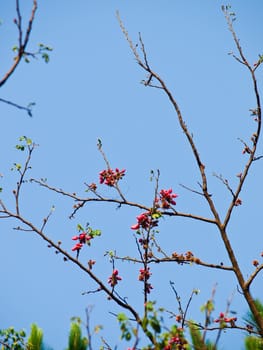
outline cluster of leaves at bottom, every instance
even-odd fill
[[[217,343],[215,343],[209,340],[206,340],[200,328],[200,326],[193,321],[186,322],[190,333],[190,340],[187,340],[185,336],[185,329],[173,324],[169,329],[163,326],[163,319],[161,315],[164,309],[160,308],[156,310],[154,307],[155,302],[147,302],[146,306],[147,316],[142,321],[142,327],[146,335],[155,340],[154,347],[152,344],[141,348],[137,347],[130,347],[126,350],[208,350],[218,350]],[[121,339],[124,339],[131,342],[133,337],[138,339],[137,328],[133,328],[133,324],[125,314],[121,313],[117,317],[119,322],[121,333]],[[245,350],[263,350],[263,340],[260,336],[250,335],[245,337],[244,342]],[[254,318],[253,314],[249,311],[244,319],[247,325],[247,330],[256,331],[258,327]],[[263,304],[258,300],[256,300],[257,309],[263,318]],[[218,331],[222,331],[225,327],[226,323],[222,323]]]
[[[43,331],[36,324],[32,324],[30,335],[26,341],[26,333],[24,330],[16,331],[13,326],[8,328],[9,329],[0,330],[0,349],[3,350],[54,350],[43,343]],[[68,346],[66,350],[86,350],[88,346],[88,340],[86,337],[82,337],[82,334],[80,324],[77,322],[72,322],[68,340]]]
[[[155,346],[151,345],[141,348],[141,350],[218,350],[216,344],[208,340],[205,340],[199,326],[193,322],[189,321],[188,324],[191,342],[186,339],[184,330],[176,325],[172,325],[169,329],[167,327],[163,332],[163,320],[161,316],[163,309],[160,308],[156,310],[154,306],[155,302],[147,302],[146,307],[146,317],[143,319],[142,326],[146,334],[155,339]],[[17,331],[12,327],[0,331],[0,350],[53,350],[43,344],[43,332],[36,324],[32,324],[30,335],[26,341],[26,332],[23,330]],[[87,338],[82,336],[81,327],[81,320],[75,317],[72,321],[68,341],[68,346],[66,350],[87,350],[89,347],[89,342]],[[129,342],[138,337],[138,330],[131,321],[124,313],[120,313],[117,317],[119,323],[121,334],[121,339],[125,340]],[[254,335],[245,336],[244,343],[246,350],[263,350],[263,339]],[[247,329],[256,330],[258,327],[252,313],[249,311],[244,318],[247,325]],[[263,318],[263,304],[258,300],[256,300],[257,309]],[[134,350],[140,349],[137,347],[127,348],[127,350]]]

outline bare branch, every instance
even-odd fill
[[[55,243],[48,237],[39,229],[32,223],[21,216],[17,213],[13,213],[6,209],[6,214],[15,219],[21,222],[28,227],[38,235],[49,244],[49,246],[54,248],[60,253],[69,261],[76,265],[83,271],[88,274],[91,278],[93,280],[97,283],[101,290],[103,291],[113,300],[120,306],[125,309],[129,310],[136,320],[140,325],[143,324],[139,316],[135,310],[128,304],[124,302],[113,293],[106,286],[92,271],[92,270],[83,265],[80,261],[73,257],[66,251],[62,249],[60,243]]]
[[[69,216],[72,218],[78,210],[83,207],[86,203],[91,202],[109,202],[118,204],[120,206],[124,205],[132,207],[136,207],[143,210],[147,211],[151,211],[151,208],[139,203],[133,202],[126,199],[126,200],[103,197],[96,192],[96,197],[92,198],[93,197],[81,197],[73,193],[67,192],[62,189],[55,188],[49,185],[43,180],[39,180],[31,178],[30,181],[39,184],[39,185],[57,193],[70,198],[74,199],[76,203],[74,212]],[[216,224],[216,220],[189,213],[185,213],[174,210],[172,211],[163,211],[161,215],[168,216],[175,216],[188,218],[197,220],[202,221],[208,223]]]
[[[201,192],[193,189],[185,185],[181,184],[179,184],[180,186],[189,191],[199,195],[203,196],[205,195]],[[213,194],[209,194],[210,198],[212,195]]]
[[[239,184],[234,194],[233,199],[226,214],[225,219],[223,224],[223,228],[225,229],[230,219],[236,200],[239,196],[244,184],[246,178],[253,161],[256,159],[255,155],[257,148],[258,140],[260,135],[261,129],[261,102],[256,78],[255,74],[255,70],[248,62],[244,54],[238,38],[233,27],[233,18],[235,18],[233,13],[230,14],[227,7],[221,6],[228,24],[229,29],[232,35],[238,51],[240,56],[239,62],[240,61],[246,66],[250,73],[254,91],[256,102],[256,108],[252,109],[254,115],[256,115],[257,127],[256,131],[254,132],[252,141],[253,143],[253,148],[249,147],[245,142],[241,140],[245,147],[245,153],[249,155],[248,159],[241,176]]]
[[[27,145],[28,151],[28,155],[25,163],[22,169],[18,169],[19,174],[20,172],[20,177],[18,183],[17,181],[17,185],[16,190],[13,191],[13,193],[15,197],[16,205],[16,210],[18,216],[20,214],[19,199],[20,192],[22,185],[23,185],[25,176],[27,172],[31,167],[30,168],[29,164],[31,160],[32,153],[35,148],[37,145],[33,143],[32,145],[31,143]]]
[[[190,265],[191,264],[195,264],[206,267],[210,268],[223,270],[230,271],[234,271],[233,267],[224,265],[223,263],[217,264],[207,263],[198,258],[193,257],[193,260],[186,259],[185,257],[170,257],[168,256],[163,258],[159,258],[154,256],[154,257],[150,258],[148,261],[149,264],[154,263],[158,264],[161,263],[172,263],[174,262],[181,265],[186,264]],[[143,264],[143,258],[139,259],[134,258],[127,256],[119,257],[121,256],[114,256],[114,258],[120,260],[124,261],[128,261],[136,263]]]
[[[151,87],[150,83],[154,78],[158,83],[160,88],[164,91],[174,108],[178,118],[179,124],[187,139],[190,146],[196,162],[197,163],[202,180],[202,190],[203,194],[218,225],[222,224],[221,223],[220,219],[210,195],[207,188],[207,177],[205,171],[205,166],[202,161],[197,148],[193,139],[192,135],[189,131],[187,126],[183,119],[182,115],[181,110],[176,100],[171,92],[166,85],[163,79],[154,71],[150,68],[148,61],[144,43],[143,43],[141,35],[139,35],[140,45],[141,43],[141,49],[143,56],[143,61],[140,57],[132,41],[129,36],[127,31],[123,23],[120,18],[119,14],[117,14],[118,22],[119,20],[120,27],[126,38],[138,64],[149,74],[149,78],[145,84],[146,85]]]
[[[0,87],[4,85],[6,82],[11,76],[12,75],[19,64],[25,53],[26,48],[28,44],[30,35],[32,28],[33,23],[35,18],[35,14],[37,9],[37,0],[33,0],[33,2],[30,19],[29,19],[26,31],[25,37],[23,39],[22,22],[22,17],[20,11],[19,0],[16,0],[16,6],[17,18],[15,21],[15,23],[18,29],[18,52],[17,56],[16,56],[13,64],[0,81]]]

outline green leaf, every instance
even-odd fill
[[[91,232],[90,233],[92,237],[99,236],[101,235],[101,230],[97,229],[95,230],[91,230]]]
[[[131,333],[128,331],[126,331],[125,334],[125,340],[128,341],[131,339]]]
[[[212,300],[208,300],[207,303],[202,306],[201,305],[200,311],[201,309],[201,312],[207,311],[212,312],[214,309],[214,304]]]
[[[203,349],[206,350],[206,347],[201,333],[197,326],[194,323],[190,322],[189,325],[191,338],[192,340],[193,346],[195,350],[199,349]]]
[[[201,291],[199,289],[195,289],[194,288],[193,293],[197,295],[200,294]]]
[[[15,168],[19,171],[20,169],[21,171],[21,166],[22,168],[21,164],[17,163],[14,163]]]
[[[123,313],[119,313],[117,316],[117,318],[119,322],[123,322],[128,320],[128,317]]]
[[[254,317],[254,316],[251,311],[248,311],[246,315],[246,317],[244,317],[244,321],[245,321],[251,326],[259,331],[260,330]],[[260,316],[263,317],[263,305],[259,299],[255,299],[254,301],[258,312],[259,312]]]
[[[115,256],[115,252],[112,250],[111,250],[107,252],[107,256],[108,254],[110,258],[116,257]]]
[[[95,334],[99,333],[99,331],[103,329],[103,326],[101,325],[96,325],[94,328],[94,332]]]
[[[26,138],[26,142],[29,147],[32,143],[32,140],[30,138]]]
[[[157,213],[154,213],[151,215],[153,219],[158,219],[163,215],[159,212],[155,212]]]
[[[48,54],[47,53],[43,53],[42,56],[43,60],[44,58],[45,63],[48,63],[50,59]]]
[[[84,229],[79,223],[77,226],[77,230],[80,231],[84,231]]]
[[[16,145],[16,149],[23,151],[25,150],[25,147],[22,145]]]
[[[84,337],[82,337],[82,334],[81,329],[79,324],[74,322],[74,323],[71,324],[70,334],[69,335],[68,346],[67,350],[86,350],[88,345],[88,339]]]
[[[155,303],[151,301],[149,301],[146,303],[146,307],[147,311],[152,312],[154,311],[154,305]]]
[[[263,343],[262,339],[261,339],[257,337],[251,336],[247,336],[245,339],[245,346],[246,350],[262,350],[263,348]]]
[[[26,334],[25,330],[21,330],[19,333],[20,336],[24,338],[25,336],[26,338]]]
[[[147,328],[147,326],[149,321],[147,317],[144,317],[142,321],[142,327],[145,331]]]
[[[161,332],[161,328],[160,323],[156,318],[152,318],[151,320],[150,318],[150,325],[156,333],[160,333]]]
[[[33,349],[40,350],[42,346],[43,338],[43,332],[36,324],[32,324],[31,327],[31,331],[30,335],[28,339],[28,343],[32,348]]]

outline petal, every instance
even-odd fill
[[[138,223],[131,226],[132,231],[133,230],[137,230],[141,227],[140,226]]]

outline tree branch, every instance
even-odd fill
[[[32,28],[33,23],[35,18],[35,14],[37,9],[38,3],[37,5],[37,0],[33,0],[33,2],[30,19],[29,19],[25,36],[23,39],[22,22],[22,17],[20,11],[20,9],[19,0],[16,0],[16,5],[17,19],[15,19],[15,23],[18,29],[18,53],[12,65],[9,70],[8,70],[0,81],[0,87],[4,85],[14,72],[19,64],[25,53],[25,50],[28,44],[30,35]]]

